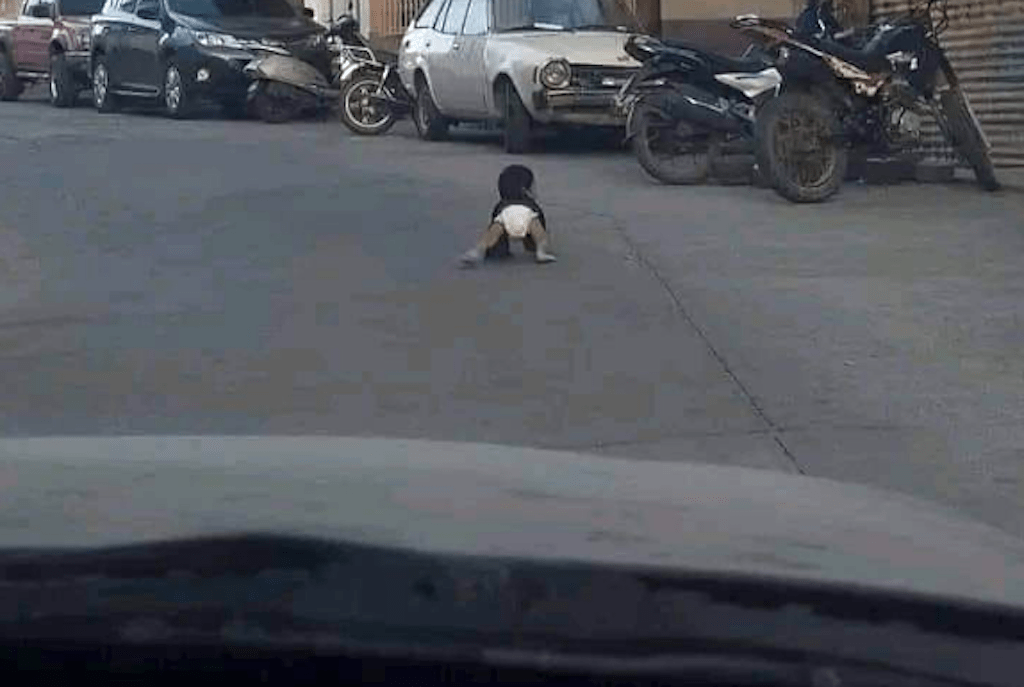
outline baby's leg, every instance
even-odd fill
[[[464,254],[461,259],[463,264],[474,264],[480,262],[488,249],[498,243],[505,233],[505,229],[500,223],[492,222],[486,230],[475,246]]]
[[[543,224],[539,219],[535,218],[531,222],[528,229],[530,235],[534,238],[536,245],[536,249],[535,254],[537,262],[546,263],[555,261],[556,257],[549,252],[550,244],[550,238]]]

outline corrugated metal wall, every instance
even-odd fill
[[[950,24],[940,40],[960,78],[963,86],[993,147],[993,160],[998,167],[1024,166],[1024,0],[948,0]],[[911,3],[906,0],[872,0],[872,18],[877,19],[906,12]],[[947,159],[951,157],[933,122],[926,125],[929,154]]]

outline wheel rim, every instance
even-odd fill
[[[382,127],[390,118],[389,108],[378,106],[371,97],[377,89],[376,82],[368,80],[356,83],[348,92],[344,104],[346,114],[350,119],[366,129],[374,129]]]
[[[93,83],[94,96],[95,102],[98,107],[102,107],[106,101],[108,90],[108,77],[105,67],[101,64],[96,66],[94,70]]]
[[[168,111],[174,113],[178,112],[181,104],[182,96],[182,82],[180,73],[175,66],[171,66],[167,71],[165,82],[165,101]]]
[[[776,121],[773,132],[773,145],[777,161],[787,177],[804,188],[815,188],[827,184],[834,173],[837,162],[837,150],[827,122],[812,113],[796,110],[788,110]]]

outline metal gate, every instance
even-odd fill
[[[995,165],[1003,167],[1024,166],[1024,0],[947,0],[950,24],[940,39],[993,148],[992,154]],[[906,13],[912,2],[908,0],[872,0],[872,19],[877,20]],[[926,152],[935,157],[950,159],[952,155],[932,121],[925,124]]]

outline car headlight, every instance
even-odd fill
[[[196,41],[202,47],[221,47],[237,49],[243,49],[247,47],[248,41],[243,41],[231,35],[218,33],[198,31],[193,33]]]
[[[546,63],[541,69],[539,73],[539,78],[542,84],[548,88],[563,88],[569,86],[571,79],[571,68],[568,62],[563,59],[554,59]]]

